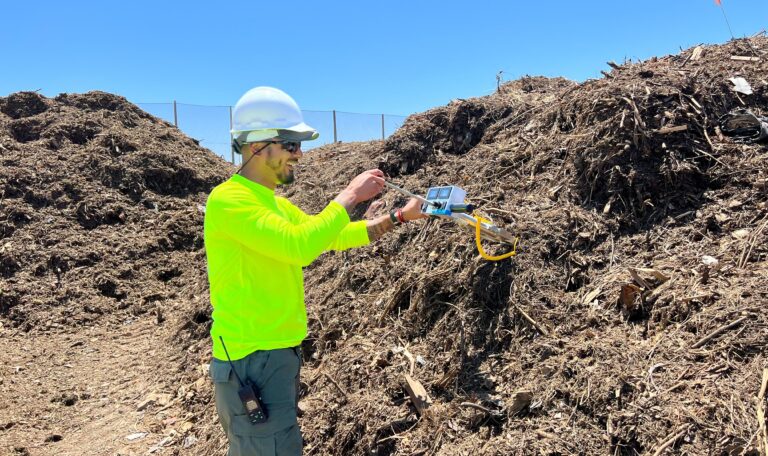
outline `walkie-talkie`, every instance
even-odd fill
[[[267,421],[268,417],[267,411],[263,404],[257,387],[250,379],[246,378],[245,384],[241,379],[237,373],[226,348],[222,337],[219,336],[221,343],[231,367],[240,385],[238,392],[239,397],[245,409],[250,422],[253,426]]]

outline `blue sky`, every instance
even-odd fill
[[[206,105],[231,105],[245,90],[258,85],[273,85],[291,94],[303,109],[408,115],[448,103],[451,99],[485,95],[495,90],[495,74],[502,69],[507,80],[524,75],[564,76],[578,81],[599,76],[607,60],[641,59],[673,53],[700,43],[722,43],[731,38],[721,11],[713,0],[577,1],[424,1],[332,2],[304,1],[168,2],[156,1],[44,2],[28,0],[4,2],[0,10],[4,18],[0,33],[0,97],[21,90],[38,90],[49,97],[61,92],[110,91],[139,103],[172,101]],[[722,0],[735,37],[744,37],[768,27],[768,0]]]

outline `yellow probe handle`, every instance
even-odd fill
[[[473,214],[477,220],[477,223],[475,224],[476,230],[476,234],[475,238],[478,251],[482,258],[491,261],[499,261],[516,255],[516,248],[519,238],[515,238],[515,242],[512,251],[502,255],[494,256],[488,255],[486,251],[483,249],[481,241],[481,224],[484,222],[489,222],[488,220],[484,219],[477,214]]]

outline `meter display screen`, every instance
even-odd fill
[[[427,199],[432,200],[436,198],[437,198],[438,190],[440,189],[435,188],[431,188],[428,193],[427,198]]]
[[[439,192],[437,197],[440,199],[448,199],[450,195],[451,189],[451,187],[450,187],[439,188]]]

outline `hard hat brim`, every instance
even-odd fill
[[[314,140],[319,137],[319,133],[313,128],[303,122],[289,129],[278,129],[278,138],[289,141],[305,141]]]
[[[315,129],[303,122],[287,128],[275,129],[268,129],[245,131],[231,130],[232,138],[237,140],[240,144],[271,140],[297,141],[297,142],[313,140],[318,138],[319,134]]]

